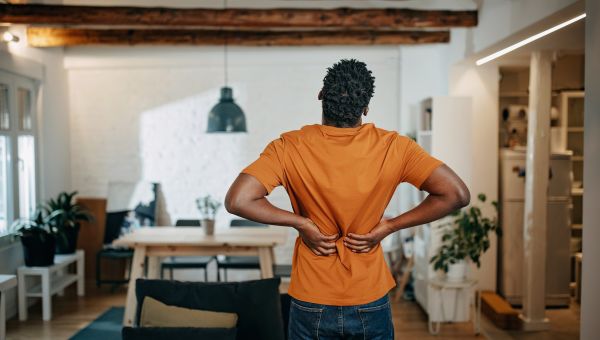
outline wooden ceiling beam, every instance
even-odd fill
[[[52,47],[86,45],[223,45],[226,41],[228,45],[249,46],[304,46],[335,45],[387,45],[410,44],[443,43],[450,41],[450,33],[446,31],[227,31],[180,29],[94,29],[37,27],[29,27],[27,31],[28,45],[35,47]]]
[[[115,25],[135,27],[146,26],[179,26],[202,27],[295,28],[324,28],[383,29],[453,27],[472,27],[477,25],[477,11],[421,10],[398,8],[372,9],[343,8],[329,9],[280,8],[276,9],[244,9],[240,8],[220,9],[196,8],[125,7],[49,5],[32,4],[28,5],[2,4],[0,8],[0,23],[55,25]]]

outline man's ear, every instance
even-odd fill
[[[323,99],[323,95],[322,91],[323,93],[322,89],[321,89],[318,94],[318,100],[322,100]]]
[[[369,107],[368,106],[366,107],[365,108],[363,112],[363,115],[366,116],[367,116],[367,115],[369,111]]]

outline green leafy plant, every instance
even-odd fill
[[[82,206],[74,202],[77,191],[69,193],[65,192],[60,193],[56,198],[49,199],[44,206],[47,215],[53,217],[48,221],[52,232],[57,235],[57,241],[61,243],[62,246],[67,247],[69,240],[67,234],[73,230],[79,228],[79,223],[83,221],[89,222],[93,222],[93,216]]]
[[[48,200],[44,207],[48,215],[54,215],[54,217],[51,221],[52,223],[52,227],[60,231],[61,228],[73,228],[77,226],[79,222],[84,221],[89,222],[93,221],[93,216],[82,206],[74,202],[73,198],[78,193],[75,191],[70,193],[64,192],[60,193],[57,198]]]
[[[439,250],[438,254],[433,256],[429,262],[434,264],[434,270],[442,270],[447,273],[449,265],[454,264],[462,260],[470,259],[480,267],[480,257],[490,246],[489,232],[495,232],[498,236],[502,233],[498,225],[496,217],[491,218],[483,216],[480,208],[474,205],[467,208],[455,211],[451,214],[454,218],[452,222],[439,226],[446,229],[442,237],[442,245]],[[478,196],[478,200],[482,203],[486,203],[486,195],[481,192]],[[497,213],[497,202],[493,201],[491,203]]]
[[[221,205],[220,201],[213,198],[209,195],[198,198],[196,201],[197,207],[203,219],[207,219],[214,220],[216,213]]]
[[[32,218],[28,219],[21,218],[14,221],[9,230],[10,234],[16,237],[29,237],[38,238],[41,242],[45,242],[49,237],[53,237],[54,233],[51,227],[52,220],[57,217],[55,214],[49,215],[45,215],[45,209],[37,209]]]

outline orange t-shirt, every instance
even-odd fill
[[[435,168],[442,163],[428,154],[414,141],[395,132],[378,128],[369,123],[353,128],[340,128],[323,125],[309,125],[298,130],[285,133],[268,145],[257,160],[242,171],[257,178],[269,193],[277,186],[283,185],[289,195],[294,213],[310,218],[325,235],[338,234],[345,236],[349,233],[365,234],[378,224],[397,186],[402,182],[408,182],[419,188]],[[396,285],[385,261],[380,245],[368,253],[354,253],[344,246],[341,236],[336,242],[337,254],[326,256],[315,255],[298,236],[295,242],[291,279],[288,293],[294,298],[313,303],[340,306],[357,305],[371,302],[383,296]]]

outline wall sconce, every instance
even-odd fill
[[[19,37],[8,31],[5,31],[2,35],[2,41],[6,43],[13,42],[19,42]]]

